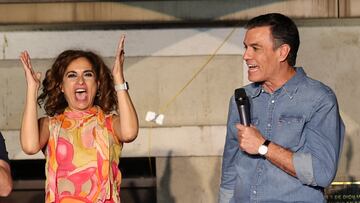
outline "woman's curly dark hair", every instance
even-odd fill
[[[100,106],[105,113],[109,113],[114,110],[117,110],[117,103],[116,92],[114,87],[113,78],[110,70],[101,58],[101,57],[94,53],[89,51],[75,50],[66,50],[59,55],[52,66],[51,69],[47,70],[45,77],[42,83],[42,93],[38,96],[37,101],[40,107],[44,103],[44,108],[48,116],[52,116],[63,113],[68,104],[66,100],[64,95],[61,90],[61,85],[63,81],[63,77],[67,68],[71,62],[79,58],[83,57],[87,59],[92,65],[92,67],[96,75],[96,80],[99,84],[98,91],[94,101],[94,105]]]

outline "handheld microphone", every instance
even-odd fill
[[[236,88],[234,95],[235,95],[235,99],[238,109],[240,118],[240,122],[241,124],[246,126],[250,126],[250,104],[249,100],[247,96],[244,88],[238,88],[237,90]]]

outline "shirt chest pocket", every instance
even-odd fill
[[[301,116],[282,115],[279,118],[276,125],[276,128],[273,134],[272,141],[286,148],[290,149],[295,147],[297,148],[298,147],[300,143],[302,138],[302,134],[305,122],[305,119]]]

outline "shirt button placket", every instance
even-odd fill
[[[257,190],[256,186],[251,186],[251,202],[256,202],[257,198]]]
[[[271,130],[272,125],[271,124],[272,120],[272,116],[274,109],[274,105],[276,100],[275,99],[275,95],[271,95],[269,109],[269,116],[267,126],[267,132],[269,133]]]

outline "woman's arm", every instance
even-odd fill
[[[45,145],[49,135],[48,124],[48,118],[37,119],[38,115],[37,110],[37,97],[40,84],[41,73],[35,73],[32,67],[30,57],[27,51],[23,51],[20,56],[20,59],[23,65],[24,70],[26,78],[27,84],[26,98],[24,111],[22,119],[21,129],[20,134],[21,145],[24,152],[28,154],[34,154],[40,151],[44,145]]]
[[[118,138],[123,142],[130,142],[134,140],[137,136],[138,132],[138,121],[137,114],[134,107],[129,94],[127,90],[117,90],[118,110],[118,116],[114,116],[113,123],[115,133]],[[124,46],[125,36],[123,35],[120,40],[117,51],[113,68],[112,73],[114,80],[115,85],[123,84],[125,81],[123,72],[124,56]]]

